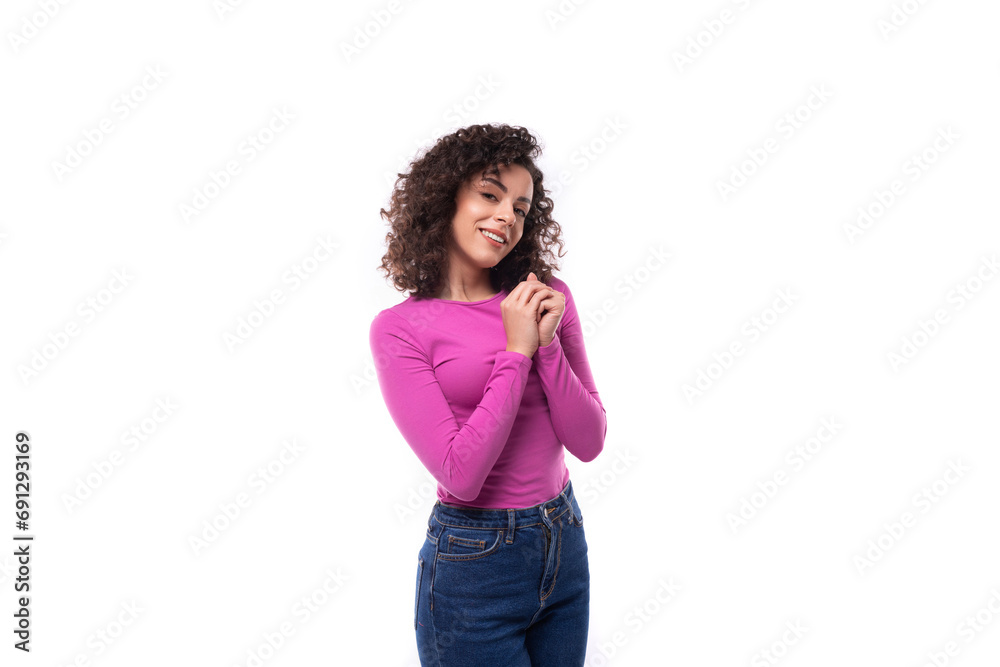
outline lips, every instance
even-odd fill
[[[480,228],[481,231],[487,231],[492,233],[504,239],[504,243],[508,240],[506,235],[502,232],[498,230],[486,228]]]

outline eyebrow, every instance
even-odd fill
[[[494,183],[498,187],[500,188],[502,192],[507,193],[509,189],[499,181],[495,179],[488,177],[484,177],[483,180]],[[530,206],[531,204],[531,200],[525,197],[519,197],[516,201],[522,201],[526,203]]]

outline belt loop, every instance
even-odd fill
[[[506,544],[512,544],[513,542],[515,522],[515,510],[511,509],[508,509],[508,533],[506,539]]]
[[[570,513],[575,521],[579,521],[579,517],[577,517],[572,504],[567,495],[567,490],[570,490],[569,482],[567,482],[566,490],[560,492],[560,495],[569,508]]]

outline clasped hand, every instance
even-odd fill
[[[554,338],[555,332],[565,310],[565,295],[538,280],[535,272],[530,272],[526,279],[518,283],[501,303],[501,309],[504,328],[507,338],[507,350],[521,352],[530,358],[538,348],[548,346]]]
[[[541,300],[536,318],[539,338],[539,346],[544,347],[550,344],[554,337],[556,329],[565,311],[565,294],[546,285],[538,280],[534,272],[530,272],[525,282],[531,285],[539,285],[549,292],[548,296]]]

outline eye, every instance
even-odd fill
[[[520,208],[516,208],[515,212],[523,218],[527,218],[527,211]],[[492,200],[499,201],[496,196],[489,192],[482,192],[481,194],[485,197],[492,198]]]

